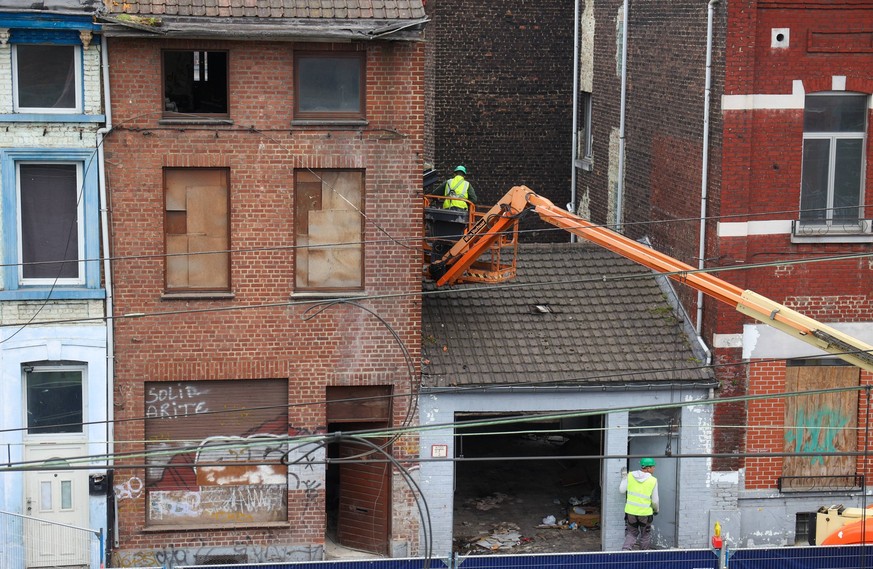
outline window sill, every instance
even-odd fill
[[[36,113],[18,113],[14,114],[0,114],[0,122],[25,122],[42,123],[46,122],[85,123],[104,123],[106,119],[105,115],[89,115],[72,113],[68,114]]]
[[[306,127],[310,126],[327,127],[356,127],[367,126],[369,125],[369,121],[365,119],[298,119],[292,120],[291,125],[294,126]]]
[[[106,299],[106,293],[105,289],[94,289],[78,288],[56,287],[52,289],[48,287],[26,287],[16,289],[0,291],[0,301],[50,300],[75,300]]]
[[[211,531],[230,530],[236,530],[246,528],[291,528],[290,522],[263,522],[261,523],[247,523],[225,524],[202,524],[180,525],[154,526],[141,528],[143,533],[157,533],[168,532],[191,531],[200,531],[207,530]]]
[[[871,220],[860,220],[857,224],[849,225],[837,225],[815,224],[806,223],[802,224],[798,221],[793,221],[791,231],[791,243],[873,243],[873,233],[871,233]]]
[[[291,299],[298,300],[314,299],[312,300],[350,299],[363,298],[367,297],[367,293],[363,291],[343,291],[329,292],[307,291],[302,291],[300,292],[293,292],[289,295]]]
[[[158,123],[162,125],[233,125],[234,121],[228,117],[187,117],[165,116],[158,120]]]
[[[575,164],[576,168],[586,171],[593,171],[593,159],[589,157],[581,159],[576,159]]]
[[[166,292],[162,293],[161,298],[163,300],[212,300],[216,299],[221,300],[235,299],[235,294],[231,292],[193,292]]]

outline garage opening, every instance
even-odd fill
[[[502,423],[522,415],[502,414],[456,414],[456,422],[474,424],[456,429],[456,451],[454,513],[454,552],[462,554],[499,554],[598,551],[602,549],[599,520],[600,506],[603,417],[599,415],[565,420],[549,420]]]

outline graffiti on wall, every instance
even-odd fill
[[[171,382],[147,383],[145,391],[146,436],[149,453],[145,484],[149,525],[211,524],[280,521],[287,520],[288,468],[278,462],[289,449],[284,439],[288,434],[287,402],[287,381],[281,380],[243,381]],[[124,486],[115,491],[125,497],[134,497],[134,482],[129,494]],[[279,401],[272,407],[263,403]]]

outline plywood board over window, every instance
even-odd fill
[[[227,171],[223,169],[167,169],[165,173],[165,193],[166,278],[166,291],[230,291],[229,215]]]
[[[786,399],[784,449],[785,453],[813,453],[819,451],[826,453],[852,452],[857,449],[857,393],[852,391],[792,396]],[[853,456],[806,455],[788,456],[783,462],[783,475],[790,478],[786,481],[792,490],[850,487],[854,484],[855,460]],[[804,365],[786,367],[786,392],[798,393],[859,385],[860,376],[859,369],[853,366],[831,365]]]
[[[148,452],[146,477],[147,503],[147,525],[152,526],[203,526],[287,521],[288,471],[278,462],[289,447],[284,439],[288,432],[287,394],[287,381],[279,379],[246,380],[150,382],[145,383],[145,432]],[[274,402],[275,406],[264,408],[264,401]]]
[[[296,273],[295,280],[297,288],[303,290],[350,290],[361,289],[363,285],[363,224],[362,220],[363,172],[357,171],[300,170],[295,173],[295,195]]]

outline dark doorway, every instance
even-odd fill
[[[454,513],[454,548],[457,553],[484,554],[541,553],[601,550],[599,523],[601,483],[602,416],[560,421],[523,422],[487,425],[489,421],[511,419],[511,415],[457,414],[456,420],[462,422],[477,421],[485,425],[457,429]],[[516,535],[521,535],[517,542],[494,542],[493,535]],[[555,519],[553,528],[544,523],[550,515]]]

